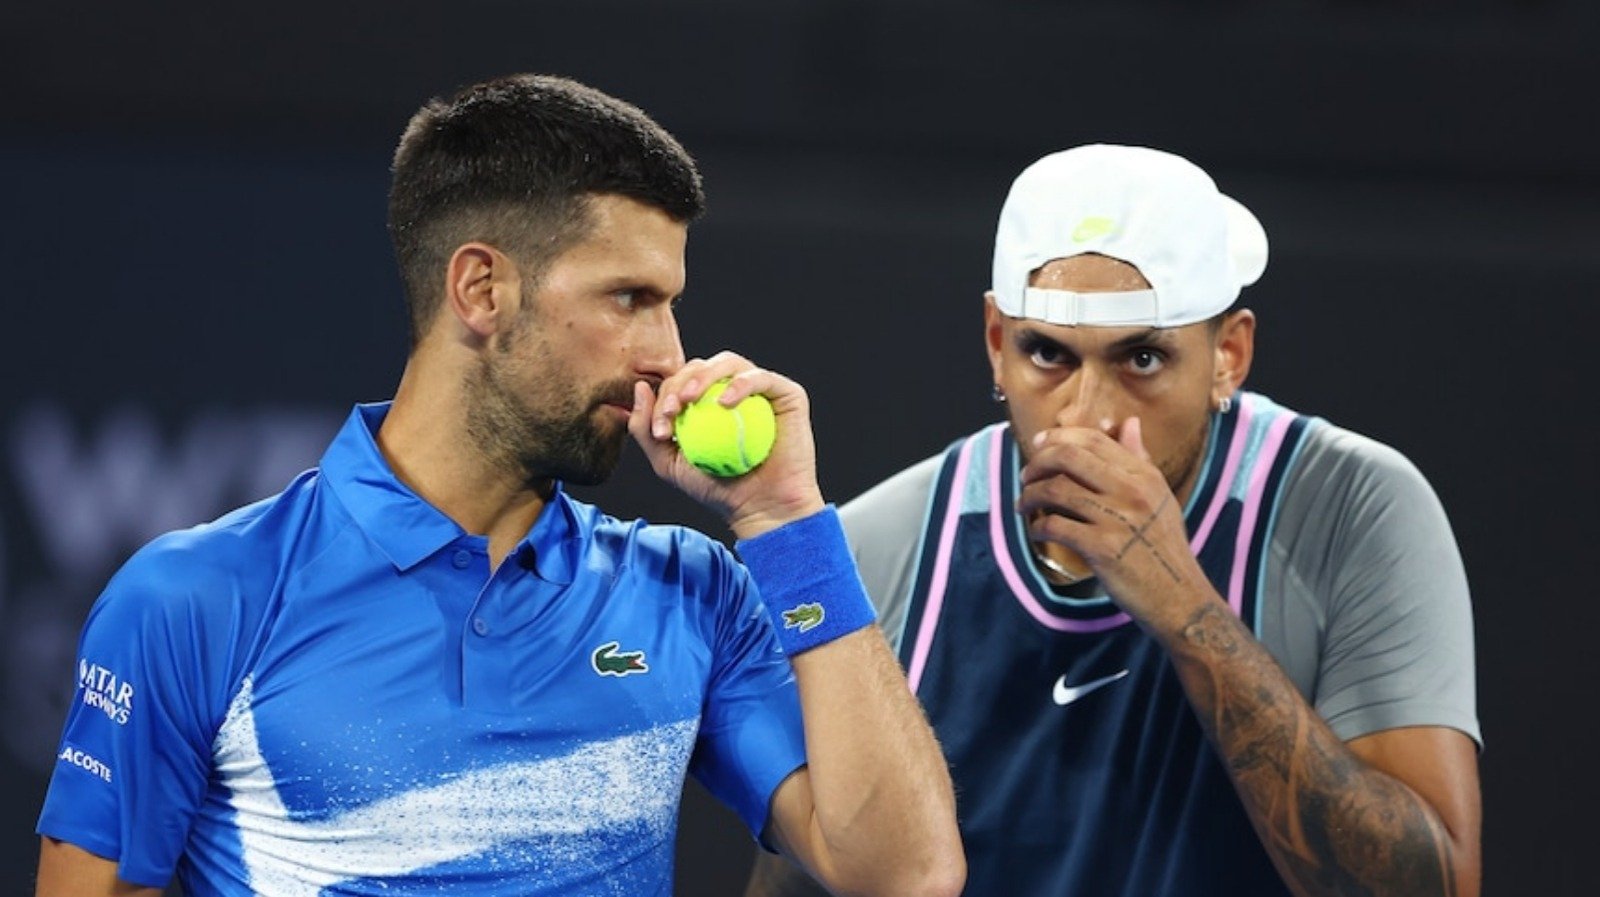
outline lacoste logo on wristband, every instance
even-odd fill
[[[821,604],[812,602],[798,605],[790,610],[781,611],[785,629],[796,628],[802,633],[809,631],[822,623],[826,614]]]
[[[613,641],[601,646],[594,651],[591,660],[592,665],[597,674],[622,677],[633,673],[645,673],[650,670],[644,659],[645,655],[643,651],[619,652],[619,642]]]

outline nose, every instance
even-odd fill
[[[1057,426],[1102,429],[1115,426],[1119,419],[1119,397],[1115,373],[1104,370],[1097,364],[1090,362],[1082,365],[1059,386],[1062,405],[1056,415]]]
[[[635,355],[634,362],[638,378],[658,383],[682,367],[685,362],[685,355],[674,310],[670,304],[664,302],[645,314],[636,317],[637,330],[634,342]]]

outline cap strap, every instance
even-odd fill
[[[1021,307],[1017,316],[1064,326],[1159,326],[1159,306],[1155,290],[1081,293],[1070,291],[1035,288],[1026,288],[1023,292]]]

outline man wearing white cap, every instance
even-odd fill
[[[1046,155],[1017,176],[1000,215],[984,331],[996,392],[1009,418],[961,439],[848,502],[841,513],[881,620],[946,751],[956,783],[971,895],[1477,895],[1481,819],[1472,616],[1467,580],[1446,514],[1422,473],[1392,448],[1242,389],[1253,355],[1255,315],[1234,302],[1266,269],[1267,237],[1254,216],[1187,159],[1149,148],[1095,144]],[[749,896],[819,893],[781,858],[759,857]]]

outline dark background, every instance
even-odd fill
[[[76,628],[105,578],[142,540],[271,492],[317,456],[352,402],[388,397],[404,359],[403,314],[382,223],[389,153],[407,117],[426,97],[509,70],[566,73],[643,106],[701,158],[711,210],[692,232],[682,325],[691,355],[731,347],[806,384],[813,398],[824,490],[838,501],[995,417],[979,332],[994,220],[1011,177],[1040,154],[1086,141],[1148,143],[1190,156],[1261,217],[1273,245],[1266,276],[1245,297],[1261,319],[1252,388],[1396,445],[1423,468],[1451,513],[1475,593],[1488,894],[1589,895],[1597,800],[1593,568],[1597,490],[1593,350],[1600,313],[1600,141],[1591,123],[1600,81],[1600,15],[1588,0],[1153,2],[823,0],[819,2],[295,2],[250,5],[13,3],[0,7],[0,765],[0,893],[29,893],[37,847],[32,828],[70,686]],[[679,894],[736,894],[753,850],[734,817],[690,785],[680,839]],[[691,523],[725,537],[715,521],[657,482],[632,448],[612,484],[580,494],[622,515]]]

